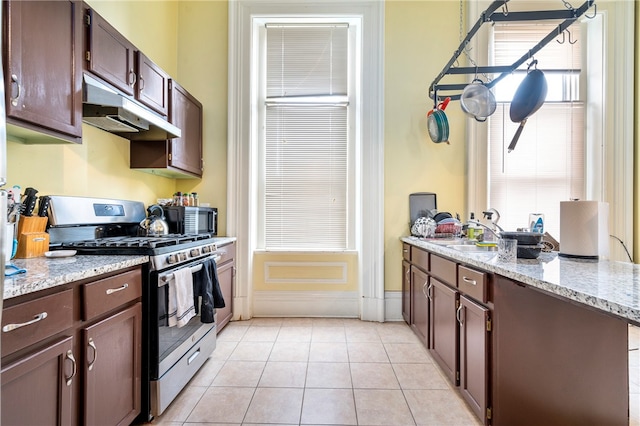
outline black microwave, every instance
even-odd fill
[[[207,207],[181,206],[163,206],[164,215],[169,227],[169,232],[177,234],[194,234],[205,233],[217,235],[217,208]]]

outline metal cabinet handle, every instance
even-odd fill
[[[89,371],[91,371],[97,359],[97,349],[94,342],[92,338],[89,338],[88,346],[92,348],[94,353],[93,360],[93,361],[89,363],[88,368]]]
[[[426,279],[424,284],[422,288],[422,291],[425,296],[425,297],[429,298],[428,291],[425,291],[425,287],[427,286],[429,282],[428,279]]]
[[[76,375],[77,371],[77,363],[75,359],[71,350],[68,350],[66,354],[66,359],[70,360],[72,364],[72,372],[70,376],[69,377],[65,377],[67,387],[68,386],[72,385],[72,380],[75,375]]]
[[[456,318],[458,322],[461,326],[463,325],[463,321],[461,317],[462,310],[463,306],[461,305],[457,308],[456,313]]]
[[[110,295],[117,292],[122,291],[128,288],[128,283],[125,283],[120,287],[113,289],[107,289],[106,292],[107,295]]]
[[[133,69],[130,69],[129,74],[129,84],[130,86],[134,86],[135,85],[137,76],[136,75]]]
[[[18,106],[18,99],[20,98],[21,94],[21,87],[18,81],[18,79],[17,75],[13,74],[11,76],[12,85],[14,82],[17,86],[17,94],[15,98],[11,98],[11,102],[12,106]]]
[[[475,286],[476,284],[477,286],[477,281],[472,279],[470,279],[465,276],[462,277],[462,278],[464,282]]]
[[[7,332],[26,326],[33,324],[40,321],[44,319],[48,316],[47,312],[42,312],[42,313],[35,315],[33,319],[29,321],[23,323],[17,324],[8,324],[4,326],[3,326],[2,330],[3,332]]]
[[[140,76],[139,79],[139,89],[140,91],[144,90],[145,84],[144,85],[144,80],[142,76]]]
[[[433,283],[432,283],[428,286],[427,293],[427,297],[429,300],[433,300],[432,290],[433,288]]]

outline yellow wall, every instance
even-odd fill
[[[385,178],[384,202],[385,206],[385,290],[400,290],[402,276],[401,265],[402,255],[400,237],[409,233],[409,194],[416,192],[436,192],[438,210],[465,215],[465,119],[458,102],[451,102],[445,111],[450,124],[450,144],[432,142],[426,129],[426,112],[433,108],[433,102],[428,96],[429,86],[459,45],[458,25],[459,21],[459,1],[387,1],[385,5],[385,72],[384,84],[385,108],[384,112]]]
[[[7,149],[9,186],[19,184],[23,189],[30,186],[39,190],[39,194],[91,196],[121,198],[139,200],[149,204],[154,203],[156,199],[171,196],[175,191],[198,192],[201,200],[219,208],[219,235],[226,235],[226,122],[227,2],[151,1],[121,1],[90,0],[86,2],[136,46],[200,100],[204,106],[204,147],[205,179],[174,180],[129,169],[129,141],[83,123],[83,144],[39,145],[24,144],[9,138]]]

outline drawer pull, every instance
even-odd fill
[[[89,363],[88,368],[89,371],[91,371],[97,359],[97,349],[94,342],[92,338],[89,338],[88,346],[92,348],[94,353],[93,360],[93,361]]]
[[[200,348],[197,348],[199,349],[195,352],[188,358],[187,363],[189,366],[200,354]]]
[[[128,283],[126,283],[121,286],[121,287],[113,289],[107,289],[106,292],[107,295],[110,295],[117,292],[122,291],[128,288]]]
[[[462,278],[464,282],[475,286],[476,284],[477,286],[477,281],[472,279],[466,278],[468,277],[463,276]]]
[[[72,372],[70,376],[65,378],[66,380],[66,385],[69,386],[72,384],[72,380],[75,375],[76,375],[77,371],[77,363],[75,359],[71,350],[68,350],[66,354],[66,359],[70,360],[72,364]]]
[[[3,325],[2,331],[5,332],[9,332],[16,329],[33,324],[40,321],[44,319],[48,316],[47,312],[42,312],[42,313],[35,315],[33,319],[29,321],[23,323],[17,324],[8,324],[4,326]]]

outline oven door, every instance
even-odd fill
[[[218,259],[217,254],[166,271],[151,273],[150,287],[151,299],[149,312],[154,321],[149,324],[150,343],[149,353],[150,365],[149,365],[151,400],[151,412],[154,417],[160,415],[183,388],[189,380],[193,377],[215,349],[216,341],[216,323],[202,323],[200,313],[191,318],[189,322],[181,327],[168,327],[165,311],[168,304],[168,277],[179,269],[188,268],[194,273],[200,270],[204,261]]]

